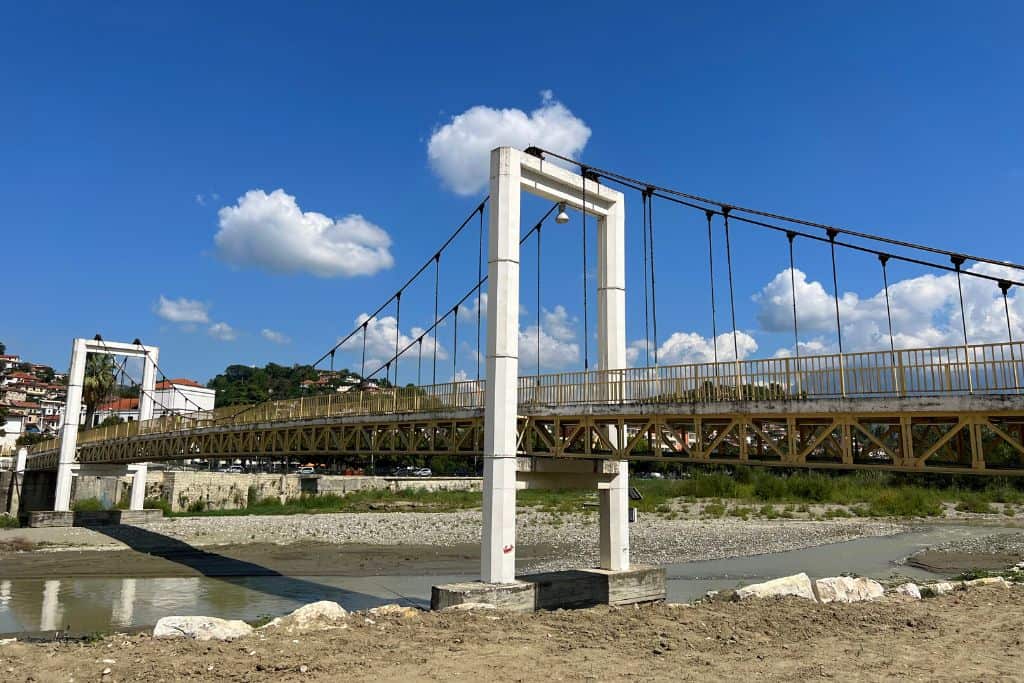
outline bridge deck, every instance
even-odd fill
[[[731,362],[534,376],[520,378],[520,453],[531,456],[765,464],[769,465],[1024,474],[1024,394],[1019,385],[1024,348],[1017,343]],[[123,424],[81,433],[77,457],[81,463],[121,463],[202,458],[246,458],[291,456],[358,457],[372,454],[479,455],[482,447],[483,381],[303,398]],[[57,442],[36,445],[29,459],[29,469],[54,469],[57,464]]]

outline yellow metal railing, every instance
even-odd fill
[[[518,389],[519,404],[559,406],[594,403],[718,402],[727,401],[928,396],[956,394],[1022,394],[1024,342],[945,347],[733,361],[612,370],[583,371],[520,377]],[[142,422],[128,422],[80,432],[77,443],[84,444],[148,434],[180,432],[198,428],[335,417],[437,412],[484,407],[484,381],[464,381],[435,385],[337,393],[165,416]],[[56,449],[59,441],[52,438],[29,449],[34,454]]]

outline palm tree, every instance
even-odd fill
[[[105,354],[89,354],[87,358],[83,383],[82,396],[83,401],[86,405],[86,427],[91,428],[94,414],[99,404],[110,396],[115,386],[115,364],[112,356]]]

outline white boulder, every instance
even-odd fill
[[[811,581],[805,572],[794,575],[775,579],[765,582],[747,586],[737,589],[735,593],[737,600],[743,600],[753,598],[761,598],[793,596],[815,601],[816,599]]]
[[[830,603],[835,602],[848,603],[878,599],[884,595],[884,587],[876,581],[867,578],[839,576],[820,579],[815,582],[815,591],[819,601],[823,603]]]
[[[917,600],[921,599],[921,593],[919,588],[915,583],[908,582],[895,587],[892,591],[892,594]]]
[[[332,628],[339,622],[348,616],[348,612],[338,603],[326,600],[307,604],[282,617],[276,618],[260,628],[284,628],[289,632],[316,629],[322,630]]]
[[[201,641],[216,640],[229,641],[249,635],[254,630],[250,625],[240,620],[226,620],[213,617],[199,616],[169,616],[160,619],[155,626],[153,633],[154,638],[189,638]]]
[[[993,585],[1004,588],[1010,588],[1010,584],[1004,577],[986,577],[963,582],[964,587],[969,588]]]
[[[926,585],[924,588],[933,595],[944,595],[963,588],[963,582],[952,582],[946,581]]]

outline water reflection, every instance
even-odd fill
[[[471,576],[423,576],[341,577],[317,577],[315,581],[298,577],[266,576],[222,579],[210,577],[162,578],[115,578],[15,579],[0,581],[0,633],[51,631],[65,630],[74,635],[151,625],[160,618],[172,614],[197,614],[251,620],[266,615],[280,615],[309,602],[326,599],[335,600],[350,610],[364,609],[387,603],[400,602],[425,608],[429,606],[431,586],[438,583],[465,581]]]

